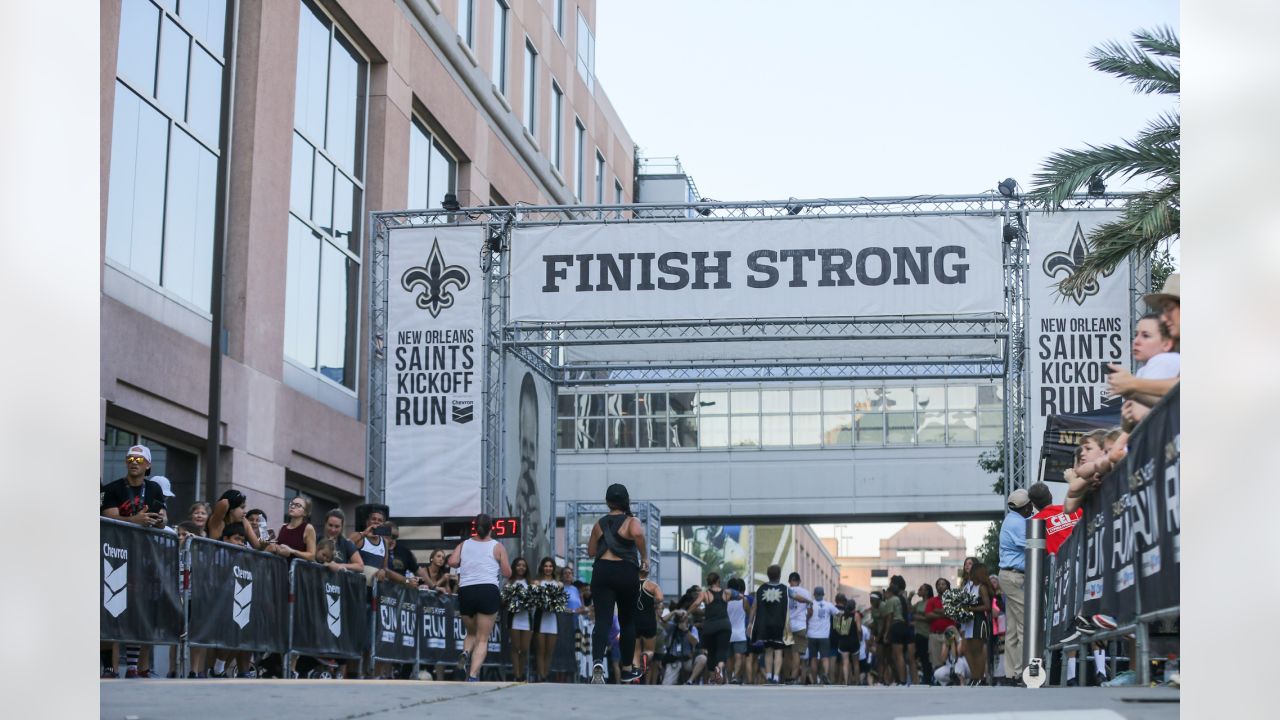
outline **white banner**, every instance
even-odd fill
[[[1129,265],[1127,261],[1078,293],[1065,298],[1057,292],[1056,284],[1074,271],[1090,251],[1085,238],[1096,226],[1116,219],[1118,212],[1068,212],[1034,216],[1030,234],[1029,301],[1028,331],[1030,387],[1029,428],[1033,450],[1028,460],[1034,480],[1037,475],[1046,420],[1049,415],[1076,414],[1099,409],[1107,399],[1105,366],[1111,362],[1129,369],[1132,339],[1130,308]],[[1042,480],[1062,481],[1061,477]]]
[[[815,218],[749,221],[575,225],[520,228],[513,230],[510,317],[514,321],[643,321],[650,320],[986,314],[1004,312],[1000,224],[997,218],[971,216]]]
[[[385,498],[394,516],[465,516],[481,511],[484,346],[483,277],[478,265],[484,227],[392,229],[389,234],[386,358],[385,455]]]

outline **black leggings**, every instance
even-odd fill
[[[719,627],[714,622],[704,624],[704,631],[701,637],[701,642],[707,652],[708,668],[714,670],[718,663],[727,661],[730,648],[731,627]]]
[[[922,682],[927,685],[933,683],[933,670],[929,653],[929,642],[928,635],[923,635],[917,630],[914,638],[915,652],[918,665],[922,673]]]
[[[616,605],[620,629],[620,659],[623,666],[631,666],[636,636],[634,621],[637,606],[640,584],[638,567],[630,562],[598,559],[594,563],[591,581],[592,603],[595,610],[595,625],[592,637],[592,655],[594,663],[607,665],[609,639]]]

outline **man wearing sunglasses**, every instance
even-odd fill
[[[109,483],[102,488],[100,505],[102,515],[148,527],[163,527],[166,520],[166,497],[162,488],[147,477],[151,467],[151,453],[148,447],[136,444],[128,449],[125,460],[126,476]]]

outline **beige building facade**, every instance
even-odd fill
[[[966,554],[965,539],[952,534],[937,523],[927,522],[907,523],[891,537],[880,539],[880,550],[878,556],[859,556],[841,553],[840,526],[836,526],[837,537],[823,537],[822,542],[838,563],[841,591],[855,600],[860,608],[869,605],[869,592],[887,587],[890,578],[895,575],[903,575],[908,593],[912,593],[923,583],[933,584],[940,576],[954,583]]]
[[[165,0],[105,0],[101,12],[101,411],[104,483],[121,476],[126,447],[141,440],[153,449],[153,473],[173,482],[172,519],[185,518],[191,500],[212,500],[233,486],[278,524],[287,498],[304,493],[318,506],[351,508],[365,497],[370,211],[441,207],[448,193],[462,205],[627,202],[633,197],[635,146],[594,74],[595,0],[210,0],[200,3]],[[220,411],[217,477],[209,477],[206,446],[218,239],[223,239]]]

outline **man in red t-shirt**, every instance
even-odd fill
[[[1062,504],[1052,504],[1052,493],[1044,482],[1038,482],[1028,487],[1028,494],[1037,512],[1030,518],[1043,520],[1045,524],[1046,550],[1050,555],[1054,555],[1069,536],[1083,513],[1081,508],[1069,514],[1065,513]]]

